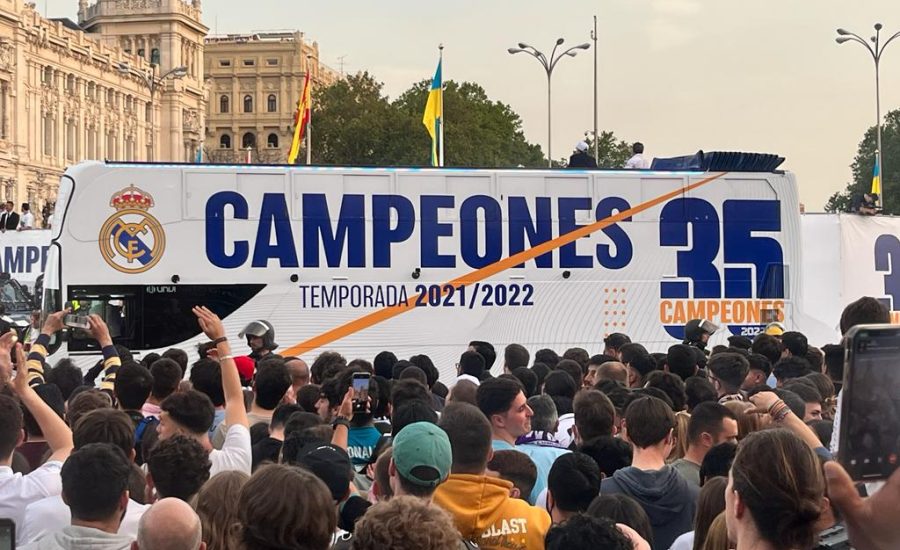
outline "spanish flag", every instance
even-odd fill
[[[294,124],[294,132],[288,159],[288,164],[294,164],[299,155],[301,145],[303,141],[305,128],[309,122],[310,118],[311,99],[310,90],[311,84],[308,70],[304,82],[304,87],[301,95],[298,101]]]
[[[881,184],[880,165],[879,161],[880,155],[876,151],[871,191],[872,194],[876,194],[881,196]]]
[[[430,89],[428,98],[423,117],[423,123],[432,139],[431,158],[431,165],[436,167],[442,165],[442,160],[439,152],[441,148],[440,143],[442,136],[441,128],[443,121],[442,88],[442,61],[439,61]]]

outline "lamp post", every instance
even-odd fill
[[[544,54],[532,46],[524,43],[518,43],[518,47],[514,48],[508,48],[508,54],[526,53],[537,59],[544,69],[547,76],[548,108],[548,127],[547,146],[548,166],[552,167],[552,133],[551,82],[552,73],[560,59],[566,56],[575,57],[578,50],[586,50],[590,48],[590,43],[585,43],[572,47],[557,55],[557,50],[564,42],[564,38],[558,38],[556,42],[549,58]]]
[[[153,120],[154,116],[154,100],[157,88],[162,85],[165,80],[170,78],[173,79],[184,78],[187,74],[187,67],[183,66],[175,67],[158,77],[156,77],[156,71],[157,65],[152,62],[150,70],[146,73],[138,71],[132,71],[130,67],[127,63],[119,63],[118,68],[119,72],[123,74],[133,74],[138,76],[142,80],[149,90],[150,96],[149,106],[150,108],[150,118],[147,123],[150,123],[150,150],[148,156],[148,161],[152,162],[154,160],[155,142],[155,125]]]
[[[861,44],[872,56],[875,67],[875,75],[877,128],[877,149],[876,154],[882,182],[882,192],[878,199],[883,208],[884,202],[884,176],[885,172],[883,160],[882,145],[882,121],[880,107],[880,62],[885,48],[900,35],[899,31],[882,43],[880,37],[880,32],[884,26],[879,23],[874,24],[875,36],[870,38],[872,45],[858,35],[841,28],[836,30],[838,35],[835,40],[839,45],[851,41]]]
[[[599,152],[598,127],[598,50],[597,43],[598,39],[597,24],[597,16],[592,17],[594,25],[591,34],[591,38],[593,42],[594,52],[593,91],[594,125],[593,131],[594,137],[594,153],[595,161],[599,166]]]

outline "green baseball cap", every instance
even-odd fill
[[[418,422],[405,426],[393,439],[392,450],[392,458],[398,473],[406,480],[416,485],[424,487],[435,487],[447,479],[450,472],[452,457],[451,445],[448,436],[441,428],[430,422]],[[433,470],[433,475],[425,475],[428,469]]]

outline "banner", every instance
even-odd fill
[[[8,231],[0,234],[0,273],[9,273],[11,277],[30,289],[33,290],[35,282],[44,269],[50,244],[52,231],[48,230],[31,230],[22,232]]]
[[[842,303],[846,304],[855,300],[862,296],[870,296],[880,299],[892,313],[892,321],[900,324],[900,218],[876,216],[840,215],[841,241]]]

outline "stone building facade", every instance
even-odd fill
[[[44,19],[32,4],[16,0],[0,0],[0,200],[30,203],[39,220],[42,207],[54,200],[58,181],[66,166],[88,158],[128,161],[161,160],[190,161],[202,142],[207,97],[202,62],[203,39],[208,29],[200,22],[200,0],[98,0],[93,4],[79,0],[79,21]],[[178,70],[163,81],[159,78],[180,65],[187,67],[183,75]]]
[[[319,62],[319,48],[317,42],[309,42],[301,32],[267,32],[261,33],[207,37],[205,42],[204,63],[209,85],[209,100],[207,116],[207,131],[204,149],[207,158],[214,162],[248,162],[271,163],[286,163],[292,139],[295,112],[307,71],[311,71],[311,79],[314,88],[331,84],[340,77],[337,73]]]

